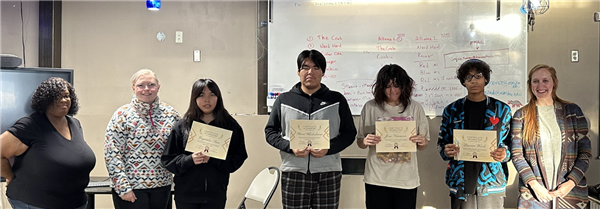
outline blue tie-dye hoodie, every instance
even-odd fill
[[[482,122],[484,125],[484,130],[496,130],[498,135],[498,148],[505,148],[506,155],[502,162],[482,163],[482,169],[477,179],[477,195],[484,196],[491,194],[500,194],[504,195],[506,184],[508,177],[508,169],[506,164],[510,159],[510,149],[511,137],[510,133],[511,111],[510,107],[503,102],[491,97],[486,97],[486,111]],[[458,161],[446,156],[444,152],[445,145],[453,143],[453,129],[464,129],[465,125],[465,112],[464,108],[466,96],[448,105],[444,110],[438,138],[437,148],[443,160],[449,161],[446,173],[446,183],[448,186],[451,194],[455,195],[457,199],[465,200],[468,194],[464,193],[465,180],[464,177],[464,161]]]

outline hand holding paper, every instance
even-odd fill
[[[497,148],[497,149],[491,152],[490,151],[490,156],[495,160],[499,162],[501,162],[506,156],[506,149],[504,148]]]
[[[367,146],[377,145],[381,140],[381,137],[376,135],[370,134],[369,134],[363,139],[363,143]]]
[[[459,151],[460,151],[460,147],[458,145],[454,144],[446,144],[444,148],[444,154],[449,158],[453,158],[458,155]]]
[[[208,161],[210,158],[210,156],[204,155],[205,154],[201,151],[199,151],[192,154],[192,158],[195,165],[208,162]]]
[[[497,150],[497,132],[494,130],[464,130],[460,129],[458,130],[454,130],[454,144],[461,147],[461,152],[457,152],[454,157],[455,160],[471,161],[476,162],[496,162],[496,159],[502,156],[502,154],[496,152],[501,150]],[[505,148],[500,148],[503,150]]]
[[[304,157],[308,156],[308,155],[310,152],[306,146],[305,148],[301,149],[292,149],[293,153],[298,157]]]
[[[232,131],[194,121],[192,125],[186,146],[186,151],[194,152],[195,154],[202,151],[202,154],[208,156],[223,160],[225,160],[231,139]],[[202,160],[205,162],[208,160]],[[193,162],[196,163],[196,160]]]
[[[327,120],[290,120],[290,126],[289,124],[290,134],[290,148],[299,150],[306,149],[329,149],[330,144],[329,121]],[[294,152],[297,156],[298,156],[298,152]]]
[[[420,135],[414,135],[409,138],[413,143],[415,143],[417,145],[417,149],[419,150],[423,150],[427,147],[428,143],[428,140],[424,137],[426,136]]]
[[[314,157],[319,158],[320,158],[326,155],[328,151],[328,149],[310,149],[310,152]]]
[[[376,135],[381,136],[381,141],[377,144],[376,148],[376,152],[416,152],[416,143],[409,138],[416,134],[416,123],[413,121],[376,121]]]

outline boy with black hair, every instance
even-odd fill
[[[476,59],[471,59],[463,63],[457,71],[457,77],[468,92],[467,96],[448,105],[444,110],[437,144],[438,150],[443,160],[449,161],[446,174],[446,183],[450,189],[451,203],[451,209],[470,209],[503,208],[506,184],[508,177],[508,169],[506,164],[510,159],[510,146],[511,140],[510,133],[511,111],[509,106],[503,102],[484,94],[484,88],[489,83],[491,71],[489,65],[483,61]],[[489,153],[496,162],[487,163],[459,161],[453,159],[460,151],[460,147],[453,144],[453,134],[455,129],[482,130],[495,130],[497,135],[497,149]]]
[[[341,161],[339,153],[347,147],[352,144],[357,133],[347,100],[342,94],[328,89],[321,81],[326,69],[326,61],[324,56],[316,50],[305,50],[297,57],[298,75],[301,81],[293,86],[291,90],[280,95],[273,105],[269,120],[265,128],[266,141],[275,148],[279,149],[282,161],[281,169],[282,173],[282,196],[283,208],[328,208],[335,209],[339,207],[339,201],[341,182]],[[289,120],[329,120],[330,149],[315,149],[308,147],[301,149],[291,149],[289,138]]]

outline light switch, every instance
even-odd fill
[[[571,62],[579,62],[579,55],[578,50],[572,50],[571,53]]]
[[[183,31],[176,31],[175,38],[175,42],[178,43],[183,43]]]
[[[201,51],[199,50],[194,50],[193,53],[193,61],[196,62],[200,62],[201,60]]]

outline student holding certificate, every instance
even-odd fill
[[[588,137],[588,123],[579,106],[559,98],[556,93],[558,86],[556,71],[552,66],[540,64],[533,67],[528,74],[528,92],[530,100],[527,105],[516,111],[512,123],[513,132],[512,155],[513,162],[519,174],[519,189],[520,193],[518,208],[584,208],[588,201],[588,191],[585,173],[589,166],[589,161],[592,156],[590,141]]]
[[[420,184],[416,150],[424,150],[428,146],[429,136],[429,125],[423,107],[417,102],[411,100],[414,82],[403,68],[395,64],[384,65],[379,72],[373,88],[374,99],[366,102],[362,110],[358,128],[357,143],[361,149],[369,148],[365,169],[364,177],[366,196],[366,207],[370,209],[396,209],[401,208],[412,209],[416,208],[417,188]],[[379,124],[375,125],[377,121],[409,121],[417,125],[413,135],[405,139],[415,150],[411,152],[376,152],[376,146],[381,146],[381,141],[386,135],[376,134],[376,129],[380,129]],[[397,150],[400,143],[394,142],[390,147]],[[391,128],[404,128],[395,126]]]
[[[321,83],[326,67],[325,56],[316,50],[305,50],[298,55],[297,62],[297,73],[301,81],[293,86],[291,90],[280,95],[274,103],[265,131],[266,141],[275,148],[279,149],[282,161],[281,169],[282,173],[281,181],[283,208],[338,208],[339,204],[342,170],[339,153],[353,143],[356,134],[356,130],[348,103],[345,97],[338,92],[332,91],[325,85]],[[299,149],[293,148],[290,144],[290,122],[294,120],[327,120],[329,125],[329,149],[318,149],[307,146]],[[322,131],[321,126],[312,124],[316,130]],[[314,146],[316,142],[311,140]]]
[[[174,180],[175,186],[175,201],[177,209],[184,209],[225,208],[227,190],[230,174],[240,168],[248,156],[245,147],[243,129],[224,107],[221,91],[216,83],[210,79],[200,79],[193,83],[189,108],[181,120],[177,122],[168,139],[166,147],[162,157],[162,163],[168,170],[175,174]],[[232,131],[231,138],[225,160],[210,157],[204,154],[204,149],[194,152],[186,151],[186,147],[191,130],[192,125],[194,121]]]
[[[446,183],[450,189],[451,203],[451,208],[455,209],[468,208],[478,209],[497,208],[503,208],[506,187],[508,175],[508,169],[506,163],[510,158],[510,129],[511,111],[508,105],[484,94],[484,89],[490,80],[491,71],[489,65],[482,60],[472,59],[463,63],[457,70],[457,77],[468,92],[467,96],[448,105],[444,110],[437,144],[438,150],[443,160],[449,161],[446,174]],[[477,140],[472,141],[476,144],[468,144],[462,143],[457,146],[457,139],[455,130],[465,130],[460,139],[480,139],[480,131],[467,131],[471,130],[485,130],[493,133],[495,143],[477,144]],[[475,162],[475,160],[488,155],[492,158],[491,162]],[[486,146],[490,152],[478,153],[479,150],[472,148]],[[455,160],[455,157],[464,157],[464,160]]]

